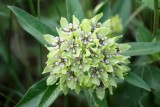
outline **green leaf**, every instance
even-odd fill
[[[44,44],[42,45],[48,44],[45,40],[43,36],[45,34],[47,34],[56,35],[56,34],[53,29],[52,29],[45,24],[43,23],[39,20],[23,10],[14,6],[8,6],[9,9],[15,14],[18,19],[18,21],[23,29],[29,33],[41,43]]]
[[[150,88],[154,89],[158,88],[159,85],[160,87],[160,78],[159,77],[160,73],[160,69],[155,66],[147,65],[145,65],[137,67],[136,71],[135,69],[134,72],[142,78],[143,78],[144,81],[148,84]]]
[[[131,72],[127,72],[129,73],[126,75],[124,80],[130,84],[131,84],[138,87],[142,88],[146,90],[151,91],[149,87],[140,77],[135,74]]]
[[[131,43],[127,43],[132,47],[130,49],[124,52],[121,53],[124,55],[131,56],[146,55],[154,54],[155,53],[160,52],[160,42],[153,43],[141,42],[135,43],[137,42],[133,43],[135,42]]]
[[[60,93],[61,92],[59,87],[57,85],[47,86],[46,83],[46,78],[43,79],[36,83],[32,86],[29,89],[20,101],[15,107],[48,107],[44,105],[48,105],[48,106],[52,103],[53,103]]]
[[[35,84],[29,88],[29,89],[20,101],[15,107],[38,107],[39,104],[44,94],[46,89],[47,89],[46,81],[46,77],[45,79],[43,79]]]
[[[45,92],[38,107],[48,107],[54,102],[61,92],[60,87],[55,86],[57,85],[51,85],[53,86],[49,86]]]
[[[137,30],[136,33],[136,41],[139,42],[151,42],[152,38],[152,34],[148,29],[141,25],[140,25]]]
[[[84,17],[83,9],[79,1],[80,0],[66,0],[67,13],[68,19],[71,23],[72,17],[74,15],[80,20],[82,20]]]

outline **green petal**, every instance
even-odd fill
[[[50,72],[52,72],[52,66],[46,66],[43,72],[42,73],[42,74]]]
[[[89,71],[90,67],[90,64],[84,63],[83,66],[83,71]]]
[[[72,79],[67,81],[67,83],[68,87],[72,90],[76,88],[76,82],[72,77]]]
[[[55,49],[51,51],[47,56],[49,58],[55,58],[56,53],[57,54],[61,54],[61,52],[59,50]]]
[[[73,38],[73,34],[69,35],[71,36],[68,36],[65,38],[66,42],[72,42]]]
[[[96,34],[93,33],[91,36],[93,40],[94,44],[93,43],[92,47],[97,48],[99,44],[99,38],[98,40]],[[95,47],[95,45],[96,45],[96,46]]]
[[[81,29],[86,33],[84,34],[88,34],[89,31],[90,33],[91,29],[91,24],[89,19],[83,19],[81,25]]]
[[[104,100],[103,99],[105,96],[105,89],[104,89],[101,87],[100,87],[96,89],[96,94],[97,96],[100,100]]]
[[[98,86],[100,85],[100,82],[98,78],[96,77],[92,77],[91,79],[92,83]]]
[[[102,28],[98,28],[97,32],[95,32],[99,34],[99,36],[104,37],[105,37],[112,32],[111,31],[110,29],[105,27],[100,27]]]
[[[110,65],[106,65],[104,66],[107,72],[113,72],[113,67]]]
[[[86,51],[85,55],[86,57],[90,56],[91,53],[90,52],[87,48]]]
[[[73,16],[73,25],[79,25],[79,21],[75,16],[74,14]]]
[[[67,68],[63,68],[61,72],[63,73],[61,74],[66,74],[67,72]]]
[[[64,41],[61,45],[60,50],[63,51],[67,49],[69,47],[67,43],[65,42]]]
[[[97,52],[98,48],[96,47],[97,48],[92,48],[91,46],[92,51]]]
[[[60,83],[62,83],[67,82],[65,81],[69,78],[68,77],[67,75],[63,75],[61,76],[60,77]]]
[[[104,71],[105,72],[101,72],[102,79],[105,81],[109,80],[108,79],[108,73]]]
[[[60,38],[62,39],[63,38],[64,39],[68,37],[66,36],[68,36],[66,32],[63,31],[58,29],[57,27],[56,29]]]
[[[79,41],[79,37],[81,36],[81,31],[82,30],[78,29],[74,32],[73,33],[74,37],[75,35],[75,40],[78,41]]]
[[[103,59],[98,57],[99,58],[95,57],[93,57],[92,63],[95,64],[99,63],[99,62]]]
[[[121,55],[117,55],[115,56],[110,59],[109,60],[110,64],[113,65],[117,64],[118,63],[129,63],[128,58],[128,57]]]
[[[122,60],[117,60],[119,59],[112,57],[114,58],[110,58],[109,61],[111,65],[114,65],[120,62]]]
[[[109,19],[105,21],[102,25],[107,28],[111,29],[111,19]]]
[[[127,44],[119,44],[118,46],[121,52],[127,51],[131,46]]]
[[[76,93],[79,94],[81,90],[81,88],[77,83],[75,90]]]
[[[123,74],[124,73],[120,70],[115,70],[114,72],[116,76],[120,78],[120,79],[124,79]]]
[[[56,62],[50,58],[49,58],[46,63],[48,67],[49,66],[51,66]]]
[[[76,54],[73,56],[78,57],[79,57],[81,52],[82,47],[81,49],[81,47],[77,47],[76,50]]]
[[[67,52],[63,52],[62,55],[63,58],[68,58],[66,57],[72,58],[73,56],[72,51],[71,50]]]
[[[114,44],[118,39],[122,37],[123,36],[114,36],[116,37],[109,38],[107,42],[108,46],[110,46]]]
[[[83,84],[81,84],[85,87],[90,87],[92,84],[91,80],[90,82],[90,77],[88,76],[84,76],[83,79]]]
[[[52,44],[52,43],[57,41],[56,37],[53,36],[49,34],[45,34],[47,35],[44,35],[45,40],[50,44]]]
[[[120,70],[124,72],[123,73],[130,70],[130,68],[129,67],[125,65],[120,65],[122,66],[118,65],[117,65]]]
[[[99,13],[101,14],[98,14],[91,19],[92,23],[97,23],[99,20],[103,15],[103,13]]]
[[[68,92],[68,87],[66,83],[60,83],[60,87],[64,94],[66,95]]]
[[[47,85],[53,85],[57,80],[58,79],[54,76],[56,75],[50,75],[47,79]]]
[[[114,32],[121,32],[122,30],[122,22],[118,15],[117,15],[111,18],[111,26]]]
[[[76,66],[72,66],[71,70],[73,70],[75,72],[80,72],[80,70],[77,64]]]
[[[78,77],[79,85],[82,86],[83,82],[85,76],[83,74],[78,76],[76,77]]]
[[[108,86],[109,91],[111,95],[113,95],[112,88],[112,86]]]
[[[47,47],[46,45],[46,48],[50,51],[55,51],[56,50],[55,47]]]
[[[93,83],[91,81],[87,81],[89,82],[86,84],[86,87],[91,87],[93,86]],[[91,89],[93,88],[89,88]]]
[[[66,18],[61,17],[60,24],[63,29],[66,28],[68,28],[69,23],[68,22]]]
[[[112,86],[117,87],[117,84],[114,79],[110,78],[109,80],[109,84]]]
[[[53,67],[53,74],[60,73],[61,73],[62,68],[59,64],[58,66]]]

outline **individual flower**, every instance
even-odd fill
[[[96,91],[98,98],[102,100],[105,95],[105,90],[108,89],[112,95],[112,88],[117,86],[117,82],[116,84],[115,78],[124,79],[124,75],[126,75],[130,68],[126,65],[130,62],[128,61],[129,56],[125,56],[121,54],[124,51],[128,50],[130,46],[126,44],[117,44],[117,40],[123,36],[119,36],[113,35],[117,32],[121,30],[121,26],[117,17],[107,20],[103,23],[98,22],[102,15],[103,14],[99,14],[94,17],[90,19],[84,19],[80,22],[73,14],[73,20],[70,24],[65,18],[61,18],[60,22],[61,28],[57,28],[58,36],[53,36],[49,34],[44,35],[45,39],[51,46],[46,46],[49,51],[48,58],[46,63],[47,65],[42,73],[50,73],[50,74],[47,80],[47,85],[52,85],[55,83],[60,86],[60,88],[66,95],[68,92],[68,90],[75,90],[76,93],[79,93],[83,89],[88,89],[92,91]]]

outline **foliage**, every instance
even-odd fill
[[[158,8],[160,0],[117,0],[110,1],[106,0],[66,0],[65,2],[60,0],[49,1],[41,0],[31,0],[25,1],[16,0],[12,1],[0,1],[0,16],[1,20],[0,31],[0,75],[1,79],[0,92],[0,106],[8,107],[11,106],[16,105],[16,107],[44,107],[55,106],[59,107],[63,106],[67,107],[84,104],[83,107],[87,106],[92,107],[135,107],[139,106],[150,107],[160,107],[160,78],[159,80],[160,72],[160,44],[159,40],[160,37],[158,21],[159,19]],[[77,21],[79,18],[80,26],[84,31],[88,30],[91,26],[86,26],[88,22],[84,23],[84,18],[90,18],[95,16],[103,11],[104,15],[99,21],[103,23],[110,18],[112,19],[110,24],[107,22],[113,32],[110,39],[122,34],[124,36],[118,41],[117,46],[122,46],[120,50],[126,50],[120,55],[131,56],[130,61],[128,74],[124,75],[124,80],[116,78],[114,78],[118,86],[117,88],[113,88],[113,96],[107,90],[83,90],[78,95],[69,90],[67,95],[65,97],[61,92],[62,88],[59,87],[54,79],[48,80],[49,87],[46,82],[47,81],[46,74],[44,79],[41,74],[44,62],[46,62],[46,52],[48,53],[42,45],[47,46],[49,50],[56,35],[61,35],[55,29],[60,27],[59,20],[61,17],[68,17],[69,24],[72,20],[72,16],[74,15],[78,18],[73,17]],[[65,18],[62,18],[61,21],[61,26],[63,30],[63,26],[68,27],[64,24],[66,23]],[[46,34],[50,34],[55,36],[47,36],[51,39],[46,39],[42,36]],[[73,83],[67,86],[74,89]],[[127,51],[126,43],[131,46]],[[93,85],[92,89],[97,85]],[[100,52],[98,56],[102,55]],[[61,104],[57,101],[63,102]],[[8,5],[15,5],[13,6],[7,6]],[[120,25],[122,20],[122,26]],[[83,41],[79,41],[81,44]],[[56,72],[62,72],[61,70]],[[119,75],[123,77],[123,75]]]

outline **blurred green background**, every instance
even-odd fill
[[[15,105],[22,97],[30,86],[42,78],[42,71],[45,66],[46,56],[48,52],[44,46],[40,45],[40,43],[28,33],[24,31],[18,23],[17,19],[13,14],[7,7],[9,5],[13,5],[18,7],[26,11],[36,17],[38,17],[37,8],[37,0],[0,0],[0,107],[11,107]],[[153,9],[154,7],[153,0],[79,0],[83,8],[86,18],[90,18],[99,13],[103,12],[104,16],[100,21],[102,22],[111,17],[115,15],[119,15],[122,21],[123,26],[123,30],[120,34],[125,35],[121,41],[122,42],[150,42],[152,38],[154,13]],[[160,107],[160,79],[156,79],[156,88],[151,92],[147,92],[139,88],[130,85],[126,83],[119,85],[117,89],[114,90],[114,95],[107,95],[109,107]],[[65,0],[40,0],[40,20],[55,30],[55,28],[59,26],[60,17],[67,17],[66,6]],[[151,56],[133,57],[131,59],[132,67],[136,73],[147,81],[146,78],[150,78],[148,73],[152,73],[153,78],[160,78],[160,68],[159,53]],[[58,99],[54,102],[53,107],[88,107],[87,103],[83,95],[77,95],[71,92],[66,96],[61,95]],[[158,30],[157,36],[157,40],[160,41],[160,30]],[[152,72],[153,70],[159,72],[155,74]]]

